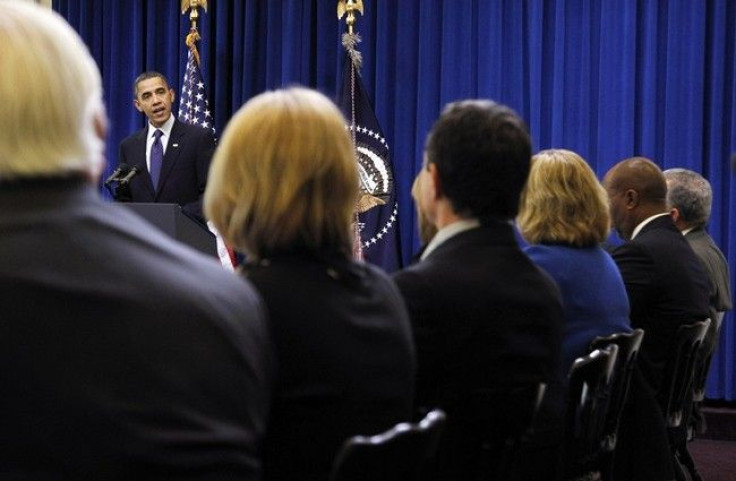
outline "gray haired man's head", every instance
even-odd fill
[[[712,201],[712,191],[710,183],[698,173],[690,170],[679,168],[664,170],[664,175],[667,182],[667,205],[670,210],[677,209],[680,223],[690,228],[701,228],[705,226],[710,218]]]
[[[0,180],[44,176],[78,174],[93,177],[102,169],[106,117],[102,100],[101,78],[98,67],[81,39],[63,18],[49,9],[25,2],[2,2],[0,22],[0,104],[2,111],[0,118]]]

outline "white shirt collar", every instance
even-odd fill
[[[480,222],[476,219],[463,219],[452,223],[444,227],[437,232],[425,249],[420,257],[420,260],[424,260],[432,252],[443,243],[449,239],[463,232],[480,226]]]
[[[166,138],[168,139],[172,130],[175,118],[172,112],[169,118],[162,126],[158,128],[154,126],[149,122],[148,125],[148,132],[147,137],[150,139],[155,131],[157,129],[161,130]]]
[[[666,212],[660,214],[656,214],[647,218],[637,225],[633,232],[632,231],[631,240],[632,240],[636,237],[643,228],[644,227],[653,220],[659,217],[665,216],[670,214]]]

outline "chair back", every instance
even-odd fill
[[[429,412],[419,423],[400,423],[383,433],[372,436],[353,436],[344,443],[335,460],[330,481],[403,481],[418,480],[422,470],[428,459],[433,456],[437,448],[446,419],[445,413],[441,410],[437,409]]]
[[[690,325],[680,326],[675,335],[673,343],[670,349],[664,373],[663,384],[659,394],[659,400],[668,428],[677,428],[681,426],[689,414],[686,410],[690,408],[693,397],[693,382],[695,369],[698,360],[700,348],[710,323],[710,318]]]
[[[720,333],[720,329],[725,312],[721,311],[716,313],[716,317],[711,321],[715,323],[715,331],[712,348],[708,351],[701,349],[702,354],[696,365],[693,382],[694,398],[694,402],[702,402],[705,397],[707,379],[713,355],[719,343]]]
[[[565,474],[567,480],[586,476],[599,470],[598,464],[602,449],[603,437],[613,377],[614,368],[618,352],[618,345],[612,344],[603,349],[598,349],[581,358],[576,359],[571,368],[568,378],[568,401],[565,438]]]
[[[544,382],[500,386],[496,389],[483,391],[474,393],[475,402],[482,402],[485,409],[477,420],[481,425],[483,436],[479,465],[477,472],[480,479],[492,479],[505,480],[510,479],[517,463],[525,461],[519,458],[519,453],[531,438],[534,432],[536,419],[542,404],[547,386]]]
[[[614,452],[617,442],[617,435],[621,417],[628,395],[630,382],[638,357],[639,350],[645,333],[641,328],[630,332],[615,333],[609,336],[595,338],[591,343],[591,351],[597,349],[603,349],[608,346],[614,344],[618,347],[617,357],[614,368],[608,411],[605,422],[603,437],[603,451]]]

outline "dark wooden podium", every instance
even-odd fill
[[[215,236],[209,231],[205,225],[186,214],[178,204],[158,203],[121,203],[121,204],[145,219],[173,238],[193,248],[213,257],[218,257]]]

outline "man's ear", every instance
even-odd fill
[[[640,202],[640,198],[639,193],[633,189],[629,189],[624,192],[625,203],[627,209],[630,210],[638,206]]]
[[[169,88],[169,90],[171,97],[171,103],[174,103],[176,98],[176,95],[173,89],[171,88]]]
[[[438,199],[444,196],[444,193],[442,183],[436,164],[430,162],[426,167],[432,183],[433,189],[433,198]]]
[[[143,112],[143,110],[138,100],[136,99],[134,99],[134,105],[136,109],[140,112]]]
[[[680,218],[681,217],[678,209],[674,207],[672,207],[669,212],[673,222],[677,223]]]

